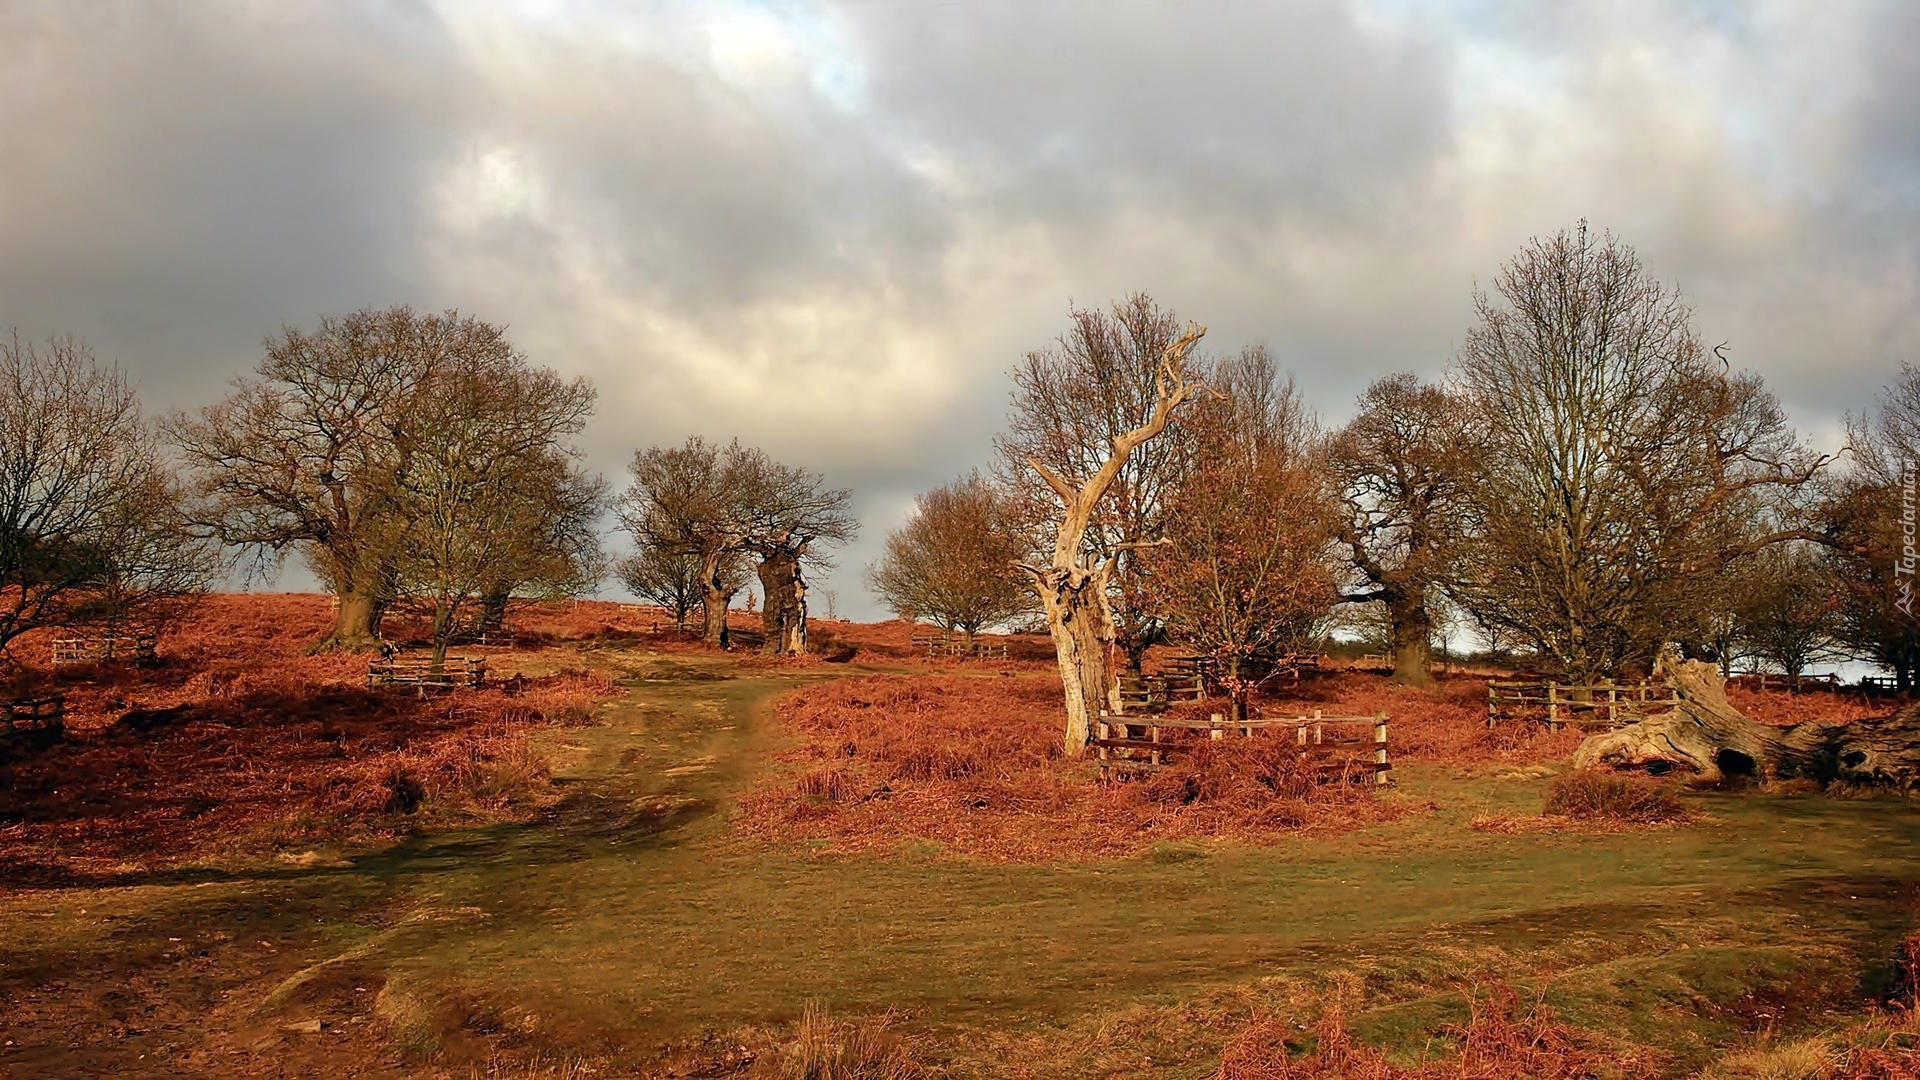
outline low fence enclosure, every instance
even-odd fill
[[[53,639],[51,660],[54,666],[121,661],[150,662],[156,658],[157,636],[147,631],[94,636],[78,636]]]
[[[486,657],[445,656],[440,671],[434,671],[431,656],[396,656],[377,659],[369,663],[367,677],[368,687],[387,686],[442,687],[479,687],[484,684],[487,665]]]
[[[1546,723],[1553,732],[1565,725],[1587,728],[1615,728],[1642,718],[1649,713],[1668,710],[1681,704],[1676,691],[1669,683],[1644,680],[1634,683],[1571,684],[1551,681],[1489,680],[1487,724],[1490,728],[1501,720],[1520,720]]]
[[[0,721],[0,749],[22,744],[40,748],[59,742],[64,736],[64,697],[56,694],[9,699],[4,704],[4,721]]]
[[[970,642],[963,633],[945,631],[937,628],[929,629],[922,627],[915,630],[911,640],[913,652],[932,657],[949,656],[1007,659],[1008,647],[1006,641],[989,641],[977,636]]]
[[[1176,737],[1176,733],[1205,732],[1207,741],[1217,742],[1229,737],[1252,738],[1262,731],[1290,740],[1304,760],[1313,759],[1317,768],[1328,772],[1369,773],[1375,786],[1389,784],[1388,716],[1323,716],[1317,711],[1308,716],[1253,718],[1229,723],[1216,713],[1209,721],[1153,716],[1105,715],[1096,727],[1098,737],[1089,741],[1096,749],[1103,776],[1112,777],[1141,773],[1166,765],[1169,757],[1183,753],[1198,740],[1197,734],[1187,738]]]

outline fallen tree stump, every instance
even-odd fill
[[[1588,737],[1575,752],[1574,767],[1638,768],[1657,773],[1673,770],[1692,772],[1711,782],[1742,774],[1763,778],[1802,777],[1824,783],[1836,780],[1910,788],[1920,782],[1920,705],[1910,705],[1887,716],[1843,723],[1815,720],[1784,728],[1757,723],[1735,709],[1724,695],[1724,684],[1714,664],[1683,660],[1667,652],[1657,662],[1654,674],[1671,682],[1679,702],[1676,707],[1611,732]]]

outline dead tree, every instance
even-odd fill
[[[1067,716],[1063,745],[1068,758],[1083,754],[1095,718],[1105,710],[1118,711],[1118,689],[1107,663],[1115,638],[1113,613],[1107,597],[1108,585],[1122,551],[1148,545],[1137,541],[1114,549],[1104,556],[1084,554],[1084,541],[1094,510],[1134,451],[1166,430],[1174,410],[1205,388],[1188,373],[1187,357],[1206,329],[1190,322],[1182,335],[1163,350],[1156,380],[1155,406],[1145,424],[1113,437],[1110,452],[1096,471],[1078,489],[1063,476],[1033,457],[1026,460],[1062,502],[1063,512],[1057,527],[1052,560],[1048,565],[1015,564],[1029,578],[1046,614],[1062,678]]]
[[[1824,783],[1835,780],[1910,788],[1920,781],[1920,705],[1910,705],[1888,716],[1841,723],[1815,720],[1784,728],[1756,723],[1729,704],[1717,667],[1702,661],[1681,660],[1671,650],[1662,654],[1655,671],[1675,686],[1679,707],[1614,731],[1591,736],[1575,751],[1574,766],[1686,772],[1712,782],[1744,774],[1764,779],[1805,778]]]
[[[798,655],[806,651],[807,629],[806,581],[803,575],[802,559],[806,556],[813,537],[785,531],[765,536],[749,538],[746,542],[749,550],[759,557],[756,572],[761,581],[765,600],[762,618],[766,652],[778,655]]]

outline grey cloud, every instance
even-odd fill
[[[843,611],[867,612],[858,573],[910,496],[985,460],[1012,359],[1062,330],[1068,301],[1099,305],[1137,288],[1210,325],[1216,350],[1265,339],[1332,420],[1369,379],[1395,369],[1439,370],[1470,316],[1469,291],[1527,238],[1586,216],[1621,233],[1699,302],[1702,328],[1778,387],[1804,427],[1826,430],[1919,347],[1919,76],[1906,52],[1920,18],[1907,3],[1812,9],[1672,4],[1462,4],[1451,10],[1364,2],[1213,6],[1149,4],[829,4],[351,4],[8,5],[0,19],[0,323],[36,335],[73,330],[132,369],[158,407],[209,401],[278,326],[374,303],[459,308],[505,323],[535,359],[594,377],[604,394],[587,449],[612,478],[636,444],[738,435],[855,488],[869,527],[833,576]],[[794,34],[786,61],[722,56],[737,19]]]

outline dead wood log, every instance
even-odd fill
[[[1574,755],[1574,766],[1690,772],[1714,782],[1736,774],[1765,778],[1804,778],[1826,783],[1835,780],[1909,788],[1920,782],[1920,705],[1910,705],[1890,715],[1843,723],[1815,720],[1784,728],[1761,724],[1746,717],[1729,703],[1716,666],[1666,653],[1659,659],[1654,674],[1670,681],[1680,702],[1675,709],[1584,740]]]

